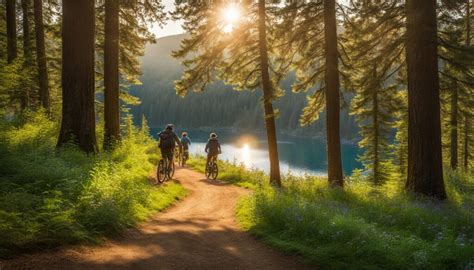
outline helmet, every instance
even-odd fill
[[[173,124],[167,124],[166,126],[166,130],[173,130],[174,126]]]
[[[187,132],[182,132],[182,136],[185,137],[187,136]]]
[[[213,133],[210,134],[210,138],[217,138],[217,134],[213,132]]]

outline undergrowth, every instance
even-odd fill
[[[0,199],[0,257],[8,257],[18,253],[41,248],[49,248],[65,244],[100,241],[102,236],[119,234],[122,230],[144,220],[152,214],[165,208],[185,195],[185,191],[180,185],[172,183],[159,187],[151,185],[148,179],[150,171],[158,159],[155,143],[144,130],[139,130],[129,124],[122,141],[113,151],[90,155],[85,154],[73,146],[57,149],[55,145],[58,132],[58,123],[48,120],[42,113],[30,114],[22,123],[12,123],[0,122]]]
[[[389,182],[382,186],[375,186],[355,175],[347,179],[344,189],[329,188],[325,178],[308,176],[300,177],[286,175],[283,180],[283,187],[278,189],[271,188],[267,183],[268,177],[260,171],[247,171],[245,167],[220,161],[219,166],[220,170],[219,179],[242,186],[251,186],[254,190],[252,197],[242,199],[237,210],[238,220],[243,228],[260,237],[268,243],[286,252],[299,254],[311,263],[323,269],[474,269],[474,178],[472,174],[449,170],[445,177],[450,200],[441,202],[419,197],[404,193],[402,189],[403,181]],[[204,160],[201,158],[190,161],[193,167],[203,170]]]

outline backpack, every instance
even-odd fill
[[[175,147],[174,142],[173,132],[161,132],[159,135],[160,140],[160,144],[159,147],[163,149],[171,149]]]

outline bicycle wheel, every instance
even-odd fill
[[[218,175],[218,167],[217,163],[213,163],[212,167],[211,176],[212,180],[216,180],[216,179]]]
[[[160,160],[157,169],[157,179],[158,183],[163,183],[165,180],[166,175],[165,168],[163,160]]]
[[[166,180],[169,180],[173,178],[175,171],[175,166],[174,162],[170,162],[169,165],[168,175],[168,179]]]
[[[206,166],[205,173],[207,179],[210,179],[211,175],[211,167],[213,163],[212,162],[210,163]]]
[[[186,164],[186,160],[187,160],[186,156],[183,156],[181,163],[181,165],[183,168]]]
[[[181,161],[182,157],[180,152],[177,152],[176,156],[175,154],[175,159],[174,159],[177,164],[180,165],[181,163]]]

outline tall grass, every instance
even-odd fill
[[[344,189],[329,188],[326,179],[321,177],[299,177],[285,175],[282,189],[273,189],[266,184],[267,178],[262,172],[246,171],[244,167],[222,162],[220,175],[222,180],[246,186],[249,182],[254,189],[253,195],[242,200],[238,207],[237,215],[242,226],[267,242],[287,252],[300,254],[309,261],[323,269],[474,269],[474,178],[472,174],[449,171],[446,175],[446,183],[450,199],[446,202],[433,201],[429,199],[414,197],[403,192],[401,188],[403,181],[391,181],[382,186],[374,186],[356,175],[348,178]],[[192,166],[202,169],[205,162],[201,159],[191,161]]]
[[[150,185],[148,178],[150,171],[158,159],[155,144],[148,135],[133,127],[129,128],[121,143],[111,152],[104,152],[97,155],[87,155],[72,146],[56,151],[55,146],[58,129],[58,124],[49,120],[42,113],[28,115],[26,122],[19,124],[0,122],[0,209],[0,257],[6,257],[16,253],[39,248],[47,248],[63,244],[68,244],[86,241],[95,242],[103,235],[117,234],[125,228],[144,220],[153,213],[166,207],[185,195],[185,191],[181,186],[174,184],[158,187]]]

